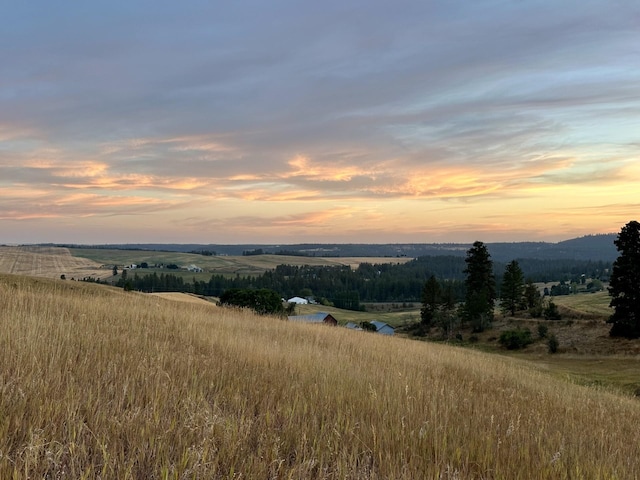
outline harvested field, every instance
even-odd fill
[[[32,246],[0,246],[0,273],[6,273],[49,278],[59,278],[64,275],[68,278],[82,278],[90,276],[96,278],[109,277],[112,273],[110,269],[101,267],[101,265],[89,259],[72,256],[68,248],[56,247]]]

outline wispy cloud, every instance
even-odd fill
[[[145,217],[145,230],[130,226],[127,234],[142,241],[149,231],[156,237],[169,217],[193,236],[202,220],[202,231],[228,230],[227,238],[291,238],[339,236],[343,238],[393,238],[466,238],[464,231],[499,235],[535,233],[552,239],[578,229],[584,202],[597,202],[587,227],[604,232],[635,215],[627,200],[640,186],[638,120],[640,112],[640,71],[637,48],[640,7],[628,1],[565,2],[484,0],[477,2],[426,2],[410,0],[396,6],[380,0],[304,4],[289,1],[261,2],[253,0],[239,4],[193,3],[182,5],[116,1],[106,5],[78,5],[70,12],[40,1],[6,7],[0,44],[13,46],[0,52],[0,222],[21,221],[29,233],[37,231],[37,219],[56,218],[82,229],[82,219],[98,218],[111,227],[131,214]],[[522,224],[522,209],[537,226]],[[545,204],[545,216],[534,214],[539,204]],[[406,213],[414,208],[423,209],[423,216]],[[42,221],[43,237],[52,224]]]

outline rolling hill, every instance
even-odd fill
[[[538,368],[526,361],[443,345],[313,325],[297,324],[198,302],[184,302],[78,282],[0,275],[0,478],[275,478],[431,479],[512,478],[640,478],[640,410],[637,399],[598,387],[584,387]]]

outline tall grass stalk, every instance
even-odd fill
[[[640,478],[640,405],[634,399],[567,383],[506,359],[463,349],[322,326],[291,324],[281,320],[205,305],[179,302],[87,284],[0,275],[0,478],[70,478],[167,479],[200,478],[437,479]]]

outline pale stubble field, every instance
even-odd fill
[[[69,249],[60,247],[26,246],[0,246],[0,272],[22,275],[51,278],[59,278],[62,274],[68,279],[72,278],[81,279],[85,277],[102,278],[110,276],[112,272],[107,268],[102,268],[97,262],[84,258],[72,256]]]

